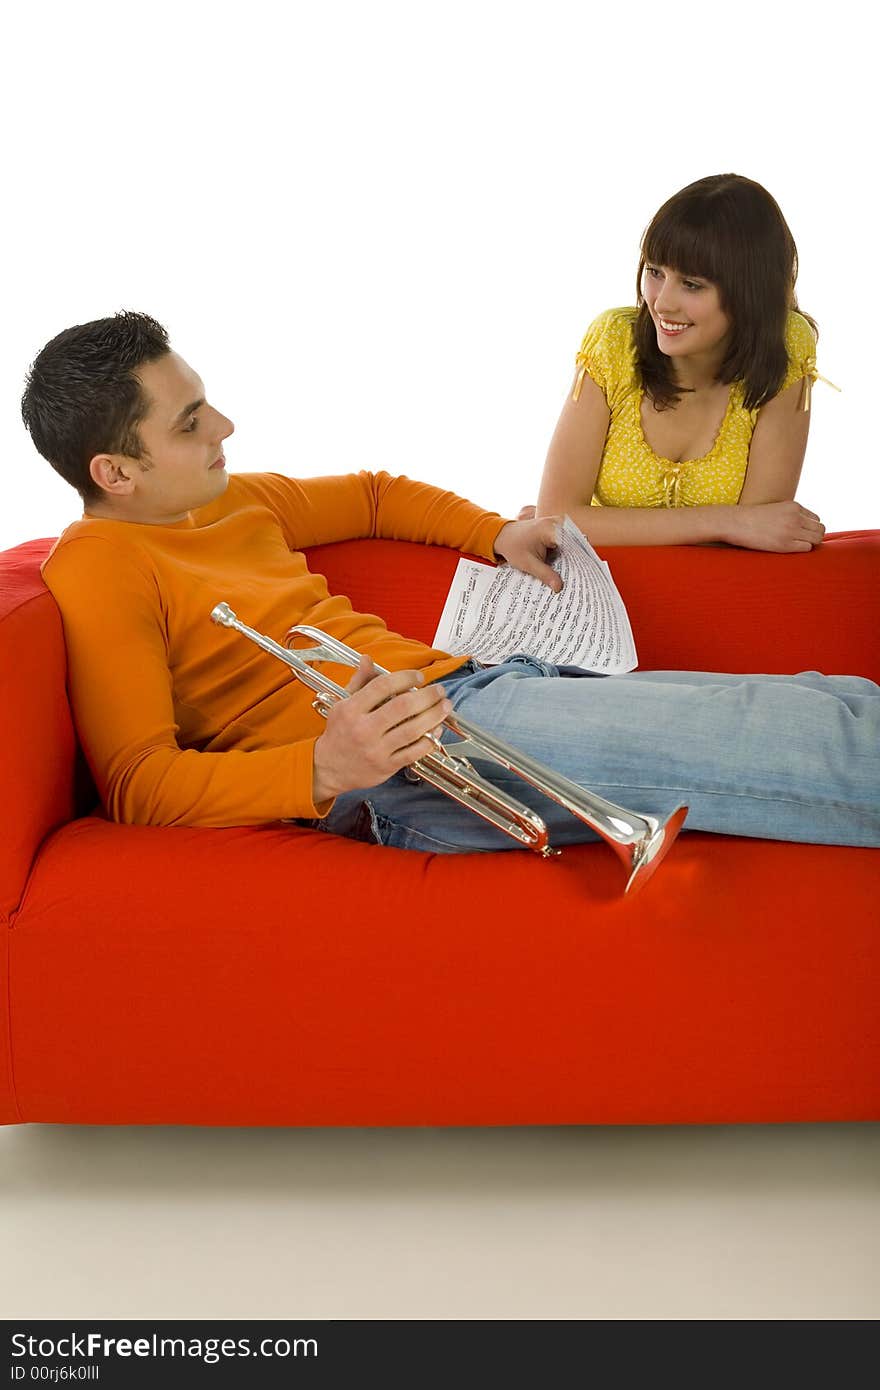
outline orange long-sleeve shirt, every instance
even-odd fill
[[[312,694],[279,662],[209,620],[212,607],[221,599],[229,602],[242,621],[280,642],[292,624],[315,624],[390,669],[421,669],[429,681],[449,673],[464,661],[389,631],[378,617],[355,612],[346,597],[330,595],[324,578],[308,571],[302,548],[362,536],[441,544],[490,558],[503,519],[449,493],[408,479],[364,473],[299,481],[272,474],[233,475],[223,496],[173,525],[150,525],[86,517],[65,529],[43,566],[44,577],[60,608],[67,643],[71,699],[79,735],[105,808],[113,819],[136,824],[229,826],[319,815],[312,798],[313,750],[324,720],[311,709]],[[327,672],[345,684],[351,671],[331,668]]]

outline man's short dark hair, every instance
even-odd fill
[[[156,360],[170,352],[167,330],[149,315],[123,310],[115,315],[66,329],[49,342],[38,355],[28,373],[22,401],[22,417],[36,448],[62,477],[78,491],[85,502],[99,498],[101,492],[90,476],[89,463],[97,453],[122,454],[137,460],[147,458],[137,427],[150,407],[136,372],[142,364]]]

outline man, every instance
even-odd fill
[[[432,748],[431,738],[451,708],[571,779],[635,810],[664,816],[687,801],[691,828],[784,839],[880,845],[880,688],[856,676],[747,677],[665,672],[600,678],[518,657],[490,670],[391,632],[374,616],[359,614],[306,567],[303,548],[366,535],[442,544],[510,563],[560,588],[546,557],[556,538],[553,518],[511,523],[436,488],[380,473],[297,481],[271,474],[227,476],[223,447],[233,424],[208,403],[201,379],[169,346],[166,330],[146,315],[125,313],[66,330],[45,347],[32,366],[21,407],[36,447],[82,495],[85,515],[63,533],[43,569],[62,614],[69,656],[70,690],[80,736],[108,815],[131,823],[224,826],[303,818],[338,833],[440,851],[510,847],[512,841],[431,788],[409,781],[401,770]],[[311,709],[311,695],[282,665],[209,623],[217,600],[227,600],[248,624],[278,639],[295,622],[318,626],[364,653],[348,691],[325,722]],[[559,844],[592,837],[588,828],[515,778],[510,789],[542,813]],[[378,676],[373,660],[393,673]]]

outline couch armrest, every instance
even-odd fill
[[[77,745],[66,693],[66,665],[62,627],[57,607],[41,579],[38,566],[50,543],[35,540],[0,555],[0,797],[5,810],[5,829],[0,841],[0,921],[10,919],[18,908],[35,855],[49,833],[75,815],[75,777]]]
[[[9,1009],[9,961],[10,929],[39,848],[51,831],[74,816],[74,771],[76,763],[76,742],[65,690],[66,666],[60,615],[40,576],[39,565],[51,542],[35,541],[0,555],[0,795],[4,808],[4,832],[0,839],[0,1124],[20,1121],[13,1080]]]

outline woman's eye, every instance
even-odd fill
[[[659,268],[651,266],[647,266],[646,270],[649,276],[656,277],[661,275],[662,273]]]
[[[683,283],[685,288],[691,291],[697,291],[702,289],[704,287],[700,284],[696,283],[692,281],[684,281]]]

